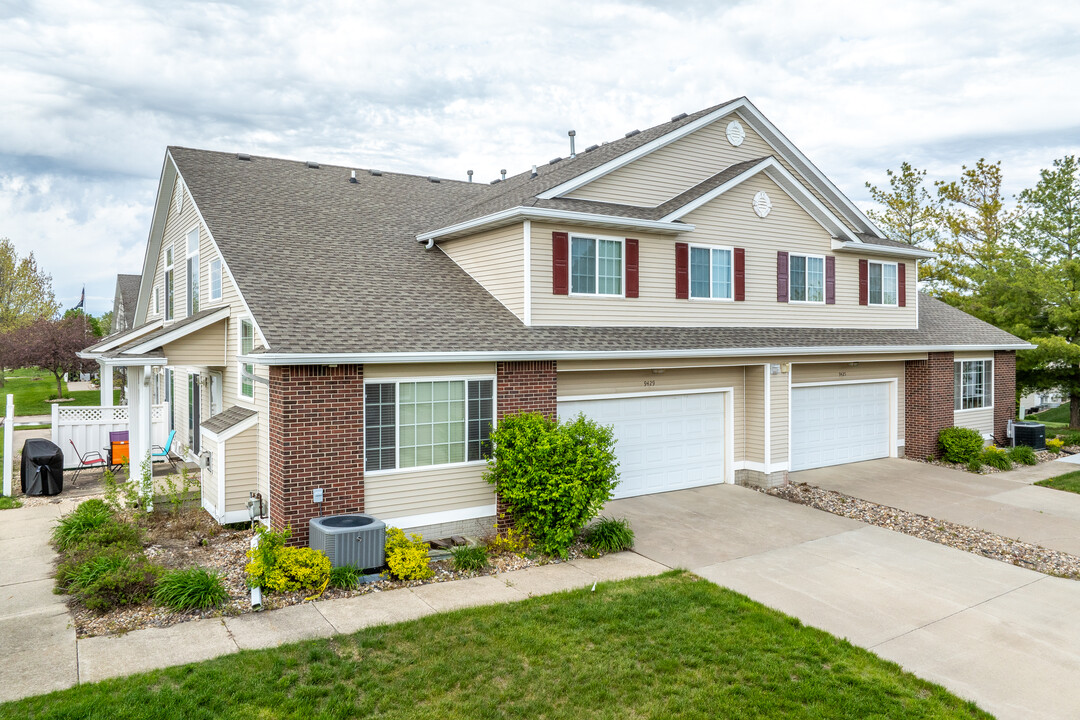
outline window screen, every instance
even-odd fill
[[[365,389],[364,423],[365,427],[365,469],[370,471],[395,468],[396,438],[396,404],[395,391],[396,387],[394,383],[366,384]]]

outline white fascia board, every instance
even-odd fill
[[[568,193],[622,167],[704,127],[747,104],[748,100],[744,97],[731,102],[700,118],[597,167],[537,195],[541,199],[551,199]]]
[[[202,427],[200,427],[201,433],[211,440],[220,443],[225,442],[237,435],[255,426],[258,421],[258,414],[249,417],[223,430],[220,434]]]
[[[86,359],[93,359],[104,365],[113,367],[166,366],[168,362],[166,357],[153,357],[152,358],[140,357],[131,358],[125,357],[111,357],[107,358],[99,357],[87,357]]]
[[[182,326],[144,343],[133,347],[123,352],[124,355],[138,355],[157,348],[181,338],[191,333],[202,329],[229,317],[232,309],[228,306],[223,306],[214,312],[199,320]]]
[[[921,249],[913,246],[909,248],[890,246],[878,245],[861,241],[857,242],[842,242],[838,250],[852,251],[855,252],[873,254],[919,258],[937,258],[937,253]]]
[[[922,352],[955,352],[1035,349],[1034,345],[1027,343],[996,345],[908,345],[886,346],[824,346],[753,348],[713,348],[666,350],[606,351],[503,351],[380,353],[264,353],[239,356],[239,361],[266,366],[291,365],[414,363],[484,362],[503,361],[638,359],[694,358],[716,356],[727,357],[809,355],[878,354]]]
[[[148,333],[156,331],[162,327],[163,323],[160,319],[142,327],[127,331],[119,334],[113,339],[96,347],[90,354],[95,355],[107,352]]]
[[[229,267],[226,259],[214,237],[209,225],[205,220],[193,195],[189,193],[191,202],[202,226],[206,230],[207,234],[231,281],[238,297],[248,317],[252,322],[254,331],[262,341],[263,346],[269,349],[270,345],[262,332],[257,319],[248,305],[234,275]],[[174,169],[178,178],[186,184],[170,152],[168,158]]]
[[[680,234],[694,230],[694,226],[688,224],[649,220],[574,211],[520,206],[417,235],[417,242],[427,242],[446,235],[463,232],[479,232],[488,226],[520,220],[550,220],[571,223],[584,223],[597,224],[615,227],[626,227],[658,233]]]
[[[134,322],[138,323],[145,320],[148,311],[154,276],[162,240],[169,205],[169,193],[166,188],[171,188],[176,176],[176,169],[171,157],[167,150],[159,178],[158,192],[155,201],[150,230],[146,247]]]

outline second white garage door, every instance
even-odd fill
[[[890,456],[891,429],[891,384],[883,382],[822,385],[791,388],[791,471],[862,461]]]
[[[559,401],[558,410],[561,419],[568,419],[580,413],[605,425],[614,425],[620,481],[614,492],[617,498],[676,490],[724,482],[726,453],[725,392],[639,396]]]

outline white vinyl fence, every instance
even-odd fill
[[[79,461],[69,441],[73,441],[80,454],[96,451],[106,458],[109,447],[109,432],[129,430],[128,406],[91,407],[62,407],[52,405],[52,442],[61,448],[64,454],[64,468],[78,467]],[[151,444],[164,447],[169,431],[169,403],[161,403],[151,407]]]

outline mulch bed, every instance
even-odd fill
[[[874,503],[841,493],[805,484],[790,484],[766,490],[766,493],[793,502],[968,552],[1054,576],[1080,580],[1080,557],[956,523]]]

